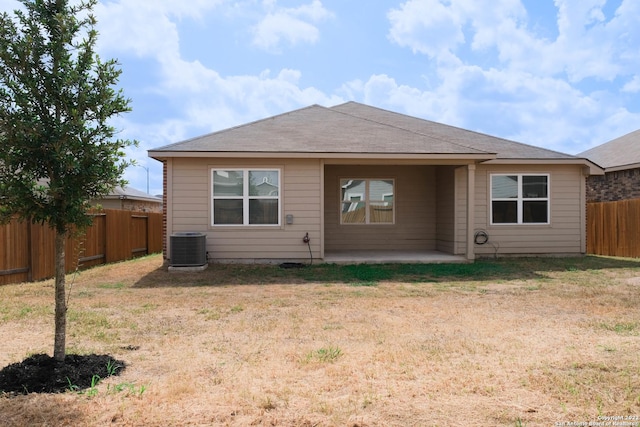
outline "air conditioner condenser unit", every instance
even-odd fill
[[[184,232],[180,233],[175,233],[170,236],[170,267],[195,267],[202,266],[207,264],[206,242],[206,235],[196,232]]]

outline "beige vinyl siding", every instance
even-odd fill
[[[172,233],[192,231],[204,232],[208,226],[207,213],[209,211],[208,202],[209,198],[207,168],[206,162],[190,159],[173,159],[173,165],[172,208],[173,212]]]
[[[454,215],[455,219],[455,234],[454,251],[453,253],[457,255],[466,253],[467,223],[467,176],[468,170],[466,165],[462,167],[457,167],[454,172],[455,182],[455,188],[454,192],[455,202],[455,211]],[[477,194],[476,196],[476,204],[477,202]]]
[[[425,165],[326,165],[319,159],[249,159],[173,158],[168,164],[168,186],[167,233],[191,231],[206,233],[210,260],[309,260],[308,246],[301,241],[306,232],[310,234],[313,257],[318,260],[325,252],[357,250],[436,250],[457,254],[466,253],[467,223],[467,167]],[[580,219],[584,211],[584,178],[581,165],[504,165],[478,164],[475,170],[474,205],[474,231],[483,230],[489,234],[489,244],[473,246],[477,256],[544,254],[584,254],[584,220]],[[215,227],[211,225],[211,168],[278,168],[281,172],[281,226],[229,226]],[[491,173],[548,174],[550,179],[550,224],[520,225],[490,225],[490,177]],[[395,224],[340,225],[340,178],[394,179]],[[293,225],[286,224],[286,214],[294,215]]]
[[[388,166],[384,165],[358,166],[328,165],[325,169],[325,252],[356,250],[434,250],[436,246],[436,166]],[[340,180],[348,178],[385,179],[394,179],[395,223],[391,225],[387,224],[340,224]]]
[[[315,159],[226,159],[188,158],[174,158],[172,164],[172,173],[173,179],[171,191],[172,215],[168,233],[181,232],[200,232],[207,235],[207,250],[211,260],[256,260],[260,259],[307,260],[309,256],[309,247],[301,241],[306,232],[310,234],[313,257],[320,258],[321,222],[321,176],[320,161]],[[272,168],[281,170],[281,226],[211,226],[211,170],[215,168]],[[294,216],[293,224],[287,226],[285,217],[288,213]]]
[[[289,227],[300,232],[311,232],[306,228],[313,227],[315,232],[319,233],[320,229],[321,211],[320,207],[321,195],[321,166],[319,160],[305,161],[288,162],[286,169],[286,178],[283,182],[283,192],[284,198],[283,218],[287,214],[294,214],[294,224]]]
[[[455,171],[454,167],[448,166],[446,167],[439,167],[436,169],[437,195],[437,204],[436,209],[437,221],[436,250],[449,253],[454,253],[455,247],[455,214],[456,210],[455,187]]]
[[[475,245],[475,253],[480,256],[508,254],[580,254],[584,252],[582,243],[584,230],[580,218],[584,203],[582,179],[584,180],[581,166],[576,165],[554,166],[534,165],[530,166],[516,165],[512,166],[502,165],[480,165],[476,171],[476,212],[475,221],[476,229],[484,229],[489,234],[489,243],[484,245]],[[550,174],[550,224],[514,225],[490,225],[490,177],[491,173],[503,173],[534,174],[539,173]]]

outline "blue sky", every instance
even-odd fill
[[[141,145],[127,154],[149,170],[151,194],[162,192],[161,163],[147,157],[146,150],[313,104],[329,106],[352,100],[403,113],[555,150],[575,154],[640,128],[640,24],[639,0],[379,0],[366,2],[351,0],[102,0],[95,9],[100,34],[98,50],[101,57],[119,59],[123,73],[120,83],[134,110],[114,121],[123,137],[137,139]],[[125,176],[136,189],[146,190],[146,170],[131,166]],[[20,5],[16,0],[0,0],[0,10],[12,10]]]

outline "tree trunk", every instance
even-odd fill
[[[54,359],[59,362],[63,362],[66,354],[66,314],[67,310],[66,303],[65,278],[65,255],[66,233],[57,231],[55,241],[55,327],[54,350]]]

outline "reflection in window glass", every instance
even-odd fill
[[[393,223],[393,204],[378,203],[372,202],[370,205],[369,217],[370,223]]]
[[[278,220],[278,200],[260,199],[253,199],[249,201],[249,224],[264,225],[277,224]]]
[[[243,194],[243,175],[242,171],[229,171],[219,170],[214,172],[213,177],[214,194],[217,196],[236,196],[241,197]]]
[[[494,201],[492,205],[492,223],[518,223],[517,206],[517,201]]]
[[[369,217],[370,223],[393,223],[393,180],[371,180],[369,187],[370,204],[369,213]]]
[[[548,201],[524,201],[523,204],[523,223],[548,223]]]
[[[392,224],[394,221],[394,180],[344,179],[340,181],[341,187],[341,224]]]
[[[277,171],[249,171],[249,181],[250,185],[249,194],[251,196],[279,196],[279,180]]]
[[[493,198],[518,198],[518,176],[504,175],[497,175],[492,177],[492,192]]]
[[[366,205],[365,200],[366,182],[363,180],[346,179],[341,181],[341,198],[342,202],[341,211],[341,222],[347,224],[365,223],[366,217],[366,213],[365,209]]]
[[[548,185],[547,184],[548,176],[523,176],[523,198],[546,198]]]
[[[393,196],[393,180],[370,180],[369,183],[369,201],[384,201],[386,196],[392,200]]]
[[[341,180],[341,187],[342,201],[345,202],[356,201],[356,202],[364,199],[366,185],[364,180]]]
[[[215,225],[229,224],[227,225],[239,225],[243,224],[243,201],[240,199],[218,199],[220,200],[215,200],[213,216]]]

